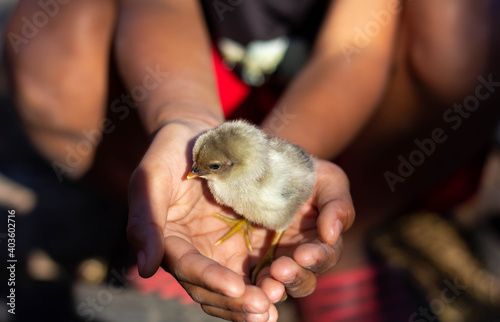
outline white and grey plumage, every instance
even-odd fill
[[[315,168],[313,160],[303,149],[284,140],[277,138],[270,138],[262,131],[256,127],[244,121],[232,121],[223,124],[201,135],[195,143],[193,150],[193,167],[187,179],[199,176],[206,179],[211,192],[218,203],[232,208],[236,213],[244,217],[250,222],[275,231],[279,234],[278,241],[283,233],[293,221],[295,213],[311,196],[315,182]]]

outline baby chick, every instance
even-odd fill
[[[272,243],[265,255],[252,271],[251,276],[253,284],[259,271],[274,260],[276,249],[285,231],[293,221],[295,213],[311,196],[315,182],[315,167],[311,157],[299,147],[279,138],[269,138],[263,131],[245,121],[232,121],[223,124],[201,135],[195,143],[193,150],[193,167],[187,178],[201,177],[207,180],[209,189],[218,203],[229,207],[245,218],[233,219],[218,214],[214,214],[232,227],[230,231],[215,243],[219,245],[237,232],[243,233],[248,249],[252,250],[248,230],[254,224],[276,231]]]

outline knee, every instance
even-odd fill
[[[34,123],[39,126],[64,131],[80,130],[84,128],[96,126],[103,108],[107,85],[109,53],[114,15],[113,0],[97,1],[93,0],[79,1],[57,0],[33,1],[25,0],[20,2],[7,24],[5,36],[5,48],[17,107],[24,122],[28,124]]]
[[[486,67],[489,48],[489,25],[485,16],[478,12],[468,12],[463,8],[456,8],[456,2],[443,1],[441,10],[437,10],[429,5],[429,10],[419,17],[411,19],[409,47],[409,60],[410,66],[417,78],[432,92],[440,98],[446,101],[454,101],[461,98],[475,88],[478,78]]]
[[[31,0],[20,0],[17,6],[7,22],[6,29],[5,47],[8,53],[22,54],[26,47],[39,46],[41,42],[47,47],[47,42],[40,41],[50,35],[72,35],[72,37],[64,39],[66,45],[78,46],[80,39],[93,33],[93,37],[109,36],[111,27],[114,24],[116,16],[116,7],[115,0],[43,0],[39,1]],[[56,45],[58,43],[52,42],[51,46]],[[81,48],[86,44],[80,43]]]
[[[26,1],[21,0],[6,26],[5,41],[5,49],[16,108],[28,135],[38,150],[50,160],[64,160],[67,146],[77,146],[86,138],[84,134],[90,132],[94,133],[101,128],[101,122],[104,118],[110,46],[114,23],[114,0],[95,0],[75,1],[59,0]],[[88,167],[96,146],[92,145],[82,162],[78,164],[76,173]]]

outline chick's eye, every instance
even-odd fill
[[[210,164],[209,167],[211,170],[218,170],[220,168],[220,164],[216,163],[212,163],[214,164]]]

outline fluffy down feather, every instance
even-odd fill
[[[192,172],[208,180],[209,189],[218,203],[230,207],[236,212],[251,222],[273,230],[285,230],[292,222],[297,211],[311,196],[315,182],[315,167],[312,159],[303,149],[284,140],[277,138],[269,138],[258,128],[244,121],[232,121],[223,124],[201,135],[197,140],[193,149],[193,163]]]

